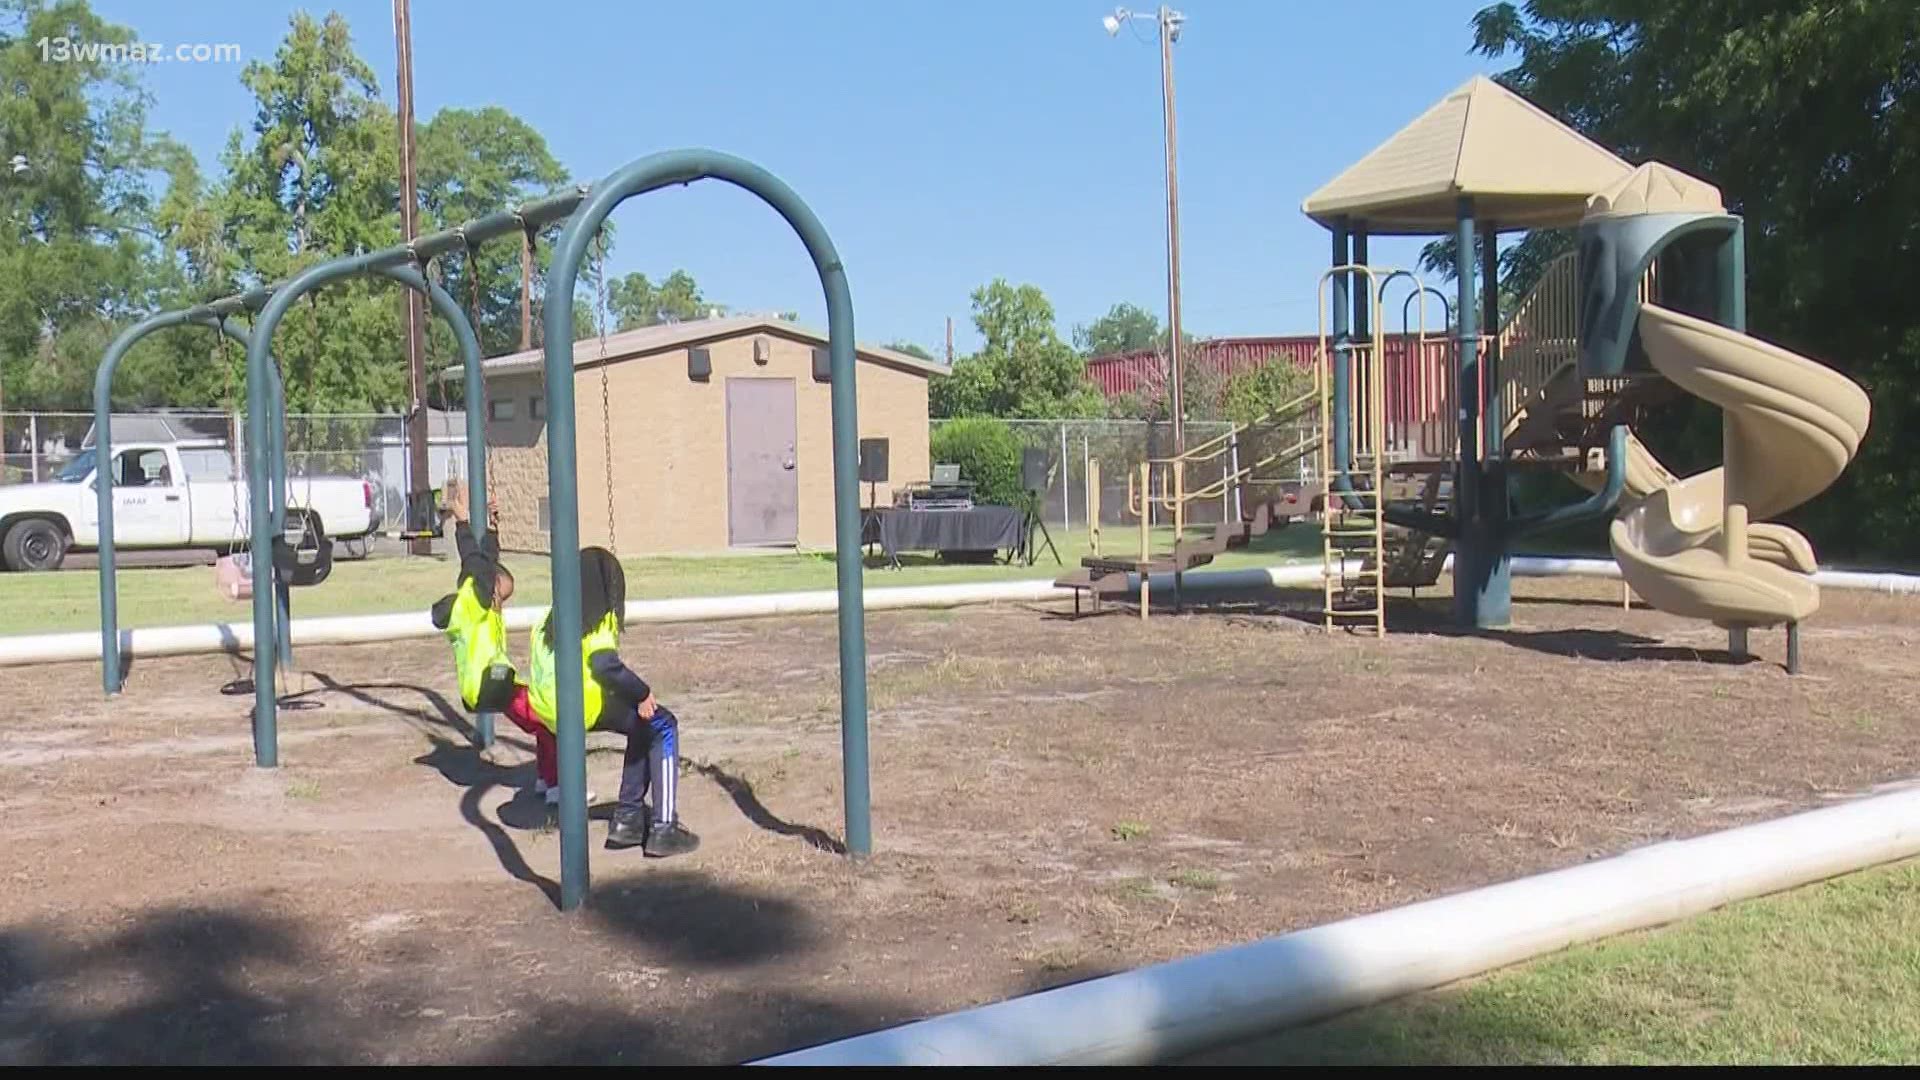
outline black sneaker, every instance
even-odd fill
[[[620,814],[616,813],[608,831],[606,846],[611,849],[622,849],[640,846],[647,844],[650,830],[646,816],[642,813]]]
[[[651,827],[645,841],[645,854],[650,857],[663,858],[689,853],[697,849],[700,842],[699,837],[677,821],[656,824]]]

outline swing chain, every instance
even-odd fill
[[[605,232],[604,227],[596,234],[597,256],[597,317],[600,352],[600,380],[602,411],[604,482],[606,493],[609,549],[617,556],[618,550],[615,516],[610,405],[609,362],[607,355],[607,324],[610,315],[608,297]]]

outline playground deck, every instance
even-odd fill
[[[1832,591],[1806,631],[1806,675],[1784,675],[1778,635],[1754,634],[1755,663],[1731,666],[1713,627],[1643,609],[1621,611],[1617,583],[1519,580],[1511,630],[1468,636],[1446,624],[1446,581],[1416,610],[1396,604],[1388,639],[1321,631],[1318,588],[1174,617],[1067,619],[1068,603],[871,616],[875,859],[857,870],[831,851],[840,822],[831,617],[646,628],[628,653],[685,722],[684,815],[706,842],[692,857],[655,863],[592,843],[594,903],[567,917],[549,903],[559,844],[530,795],[530,756],[516,744],[478,758],[443,705],[452,680],[444,645],[430,641],[300,650],[313,708],[282,711],[283,769],[251,768],[243,697],[219,692],[247,663],[202,656],[135,663],[125,700],[103,702],[94,665],[0,670],[7,701],[0,837],[10,855],[0,902],[0,1062],[727,1062],[1069,981],[1767,817],[1920,776],[1920,686],[1910,673],[1920,602]],[[596,735],[588,762],[595,790],[610,795],[619,756]]]

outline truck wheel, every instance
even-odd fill
[[[29,519],[18,523],[9,530],[0,551],[9,567],[17,571],[49,571],[58,569],[63,563],[67,545],[65,535],[58,525],[45,519]]]

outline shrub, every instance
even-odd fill
[[[1022,501],[1020,444],[1008,425],[1000,420],[983,416],[944,421],[931,435],[930,449],[933,462],[959,464],[962,479],[973,483],[976,502],[1018,506]]]

